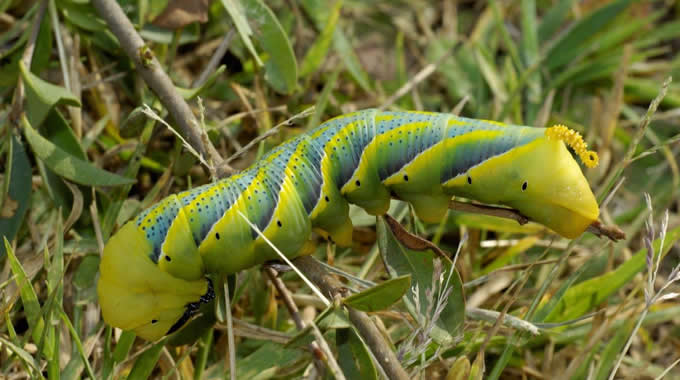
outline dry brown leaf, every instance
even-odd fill
[[[16,211],[18,207],[19,206],[17,201],[11,198],[8,194],[3,203],[2,210],[0,210],[0,217],[5,218],[10,218],[14,216]]]
[[[449,255],[445,251],[441,250],[438,246],[427,240],[409,232],[396,220],[388,214],[384,214],[384,218],[390,228],[396,239],[409,249],[420,251],[430,249],[440,257],[450,261]]]
[[[208,16],[210,0],[169,0],[167,7],[151,22],[155,26],[168,29],[178,29],[195,22],[204,23],[208,21]]]

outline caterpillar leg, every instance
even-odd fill
[[[438,223],[445,217],[451,196],[444,194],[431,195],[431,194],[420,195],[411,193],[399,194],[400,198],[410,203],[413,207],[418,218],[427,223]]]

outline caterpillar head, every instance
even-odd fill
[[[138,336],[152,341],[178,329],[197,311],[200,303],[207,302],[214,297],[211,283],[202,277],[192,280],[174,276],[160,266],[151,259],[152,247],[142,230],[133,222],[129,222],[110,238],[105,247],[100,266],[100,276],[98,284],[98,294],[104,320],[111,325],[126,330],[133,330]]]
[[[545,137],[536,140],[518,153],[517,168],[518,181],[514,185],[521,191],[520,196],[508,202],[510,206],[515,207],[533,220],[545,225],[565,237],[574,238],[578,236],[591,224],[596,221],[599,215],[599,209],[592,191],[579,166],[567,149],[565,145],[569,145],[588,167],[595,167],[598,163],[597,153],[586,150],[586,144],[578,133],[562,125],[557,125],[545,130]]]
[[[571,146],[585,164],[590,167],[597,165],[597,154],[586,150],[585,143],[577,133],[562,126],[556,126],[543,130],[532,128],[527,128],[528,133],[536,134],[536,138],[530,143],[517,147],[506,153],[495,157],[470,170],[467,179],[458,179],[457,189],[460,194],[488,203],[497,203],[510,206],[531,219],[548,227],[566,238],[574,238],[578,236],[599,217],[599,209],[592,191],[579,166],[565,145]]]

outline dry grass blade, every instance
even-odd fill
[[[242,212],[238,211],[239,214],[244,220],[257,234],[260,237],[277,253],[282,260],[292,268],[309,287],[324,303],[326,306],[330,306],[330,302],[312,282],[292,263],[288,257],[284,254],[265,236],[262,233],[257,226],[250,221]]]

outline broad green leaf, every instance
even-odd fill
[[[300,76],[304,77],[316,71],[318,67],[322,64],[327,55],[336,27],[340,14],[341,9],[343,4],[343,0],[337,0],[334,5],[327,22],[323,30],[309,49],[302,62],[300,70]]]
[[[297,85],[297,64],[295,56],[289,40],[285,31],[272,11],[262,0],[243,0],[243,3],[249,23],[254,27],[254,37],[262,48],[269,56],[265,64],[265,78],[272,88],[278,92],[288,94],[294,91]]]
[[[303,353],[297,350],[286,349],[277,344],[271,342],[267,342],[254,352],[246,357],[239,360],[236,370],[236,379],[260,380],[272,378],[276,373],[278,369],[291,364],[300,358]]]
[[[259,66],[263,65],[251,41],[250,37],[253,33],[247,20],[246,14],[240,1],[238,0],[222,0],[222,3],[227,12],[230,16],[240,36],[242,41],[246,46]]]
[[[301,348],[306,346],[314,341],[314,337],[312,333],[313,326],[307,324],[302,330],[298,330],[296,334],[284,345],[284,348],[289,349]]]
[[[630,281],[637,274],[646,267],[646,249],[643,248],[615,270],[606,273],[600,276],[582,282],[570,288],[553,311],[545,318],[546,322],[556,322],[574,319],[592,310]],[[680,237],[680,226],[667,232],[662,255],[665,255]],[[659,249],[660,240],[656,239],[653,243],[654,250]]]
[[[347,379],[366,379],[364,380],[378,379],[377,369],[374,364],[368,349],[358,336],[354,329],[350,328],[345,328],[336,330],[336,345],[338,353],[338,363],[343,373]]]
[[[67,0],[58,0],[57,6],[64,16],[71,24],[90,32],[95,32],[107,29],[107,25],[103,20],[99,18],[92,4],[80,4]]]
[[[571,12],[572,6],[576,0],[560,0],[555,4],[553,5],[543,17],[538,28],[538,36],[541,43],[543,43],[550,40],[555,32],[561,27]]]
[[[87,156],[74,132],[61,112],[54,108],[47,116],[45,120],[45,124],[41,126],[38,130],[42,136],[62,149],[66,152],[82,160],[87,160]]]
[[[122,333],[117,343],[113,353],[113,358],[115,363],[119,363],[125,360],[128,356],[135,340],[136,335],[133,331],[129,330],[122,331]]]
[[[568,63],[583,53],[592,42],[591,37],[597,33],[602,31],[604,27],[624,10],[628,7],[632,0],[616,0],[594,11],[573,24],[549,49],[546,54],[545,66],[550,69],[555,69]]]
[[[162,350],[165,345],[165,341],[160,341],[149,348],[145,351],[136,359],[132,369],[127,377],[127,380],[142,380],[149,379],[160,357]]]
[[[398,301],[407,292],[411,285],[411,275],[407,274],[388,280],[368,289],[345,298],[342,302],[346,305],[362,311],[373,312],[385,310]]]
[[[368,75],[364,70],[348,38],[339,25],[337,25],[333,34],[333,47],[349,72],[362,89],[367,92],[372,92],[372,87]],[[325,0],[303,0],[301,4],[305,11],[310,17],[319,31],[323,31],[328,23],[331,16],[330,8]]]
[[[338,329],[350,327],[351,323],[345,309],[336,307],[331,305],[321,313],[317,317],[315,321],[318,327],[323,330],[334,329]]]
[[[140,34],[144,39],[162,44],[168,45],[173,42],[175,31],[173,30],[157,27],[151,24],[146,24],[140,32]],[[201,36],[201,31],[199,23],[192,23],[182,28],[177,43],[179,45],[196,42],[200,40]]]
[[[41,79],[29,71],[21,61],[19,65],[26,90],[26,112],[32,125],[38,126],[42,124],[51,109],[55,106],[61,104],[80,107],[80,102],[74,95],[64,88],[52,84]]]
[[[11,241],[13,240],[22,224],[29,205],[32,186],[31,176],[32,172],[30,164],[23,145],[13,134],[9,140],[8,156],[5,162],[6,168],[4,181],[9,181],[6,196],[1,202],[0,219],[0,235]],[[4,243],[0,249],[0,259],[2,259],[6,253]]]
[[[96,186],[114,186],[126,184],[132,184],[136,180],[127,178],[108,172],[69,154],[46,139],[35,131],[25,116],[22,117],[23,131],[26,138],[38,158],[39,158],[51,169],[58,174],[74,182],[85,185]]]
[[[417,284],[418,293],[411,291],[407,292],[404,301],[411,315],[422,325],[432,316],[427,314],[428,306],[436,302],[437,296],[446,288],[451,287],[451,291],[439,317],[435,322],[430,336],[438,343],[444,345],[453,344],[460,340],[465,316],[464,312],[465,304],[461,279],[458,273],[448,260],[441,263],[441,276],[433,280],[435,254],[430,250],[419,252],[405,248],[396,238],[383,218],[379,218],[377,224],[378,243],[383,261],[390,276],[394,277],[411,274],[414,289]],[[432,289],[435,283],[437,287],[436,292]],[[428,297],[427,293],[434,293]],[[419,310],[415,305],[420,305]],[[419,297],[417,303],[415,297]]]
[[[43,124],[39,129],[41,136],[69,154],[75,157],[86,161],[87,157],[84,151],[70,126],[59,110],[54,107],[48,114]],[[38,161],[38,168],[43,179],[47,191],[54,202],[56,207],[61,207],[64,214],[68,213],[72,206],[73,196],[72,192],[66,185],[61,177],[53,171],[45,167],[44,163]]]

